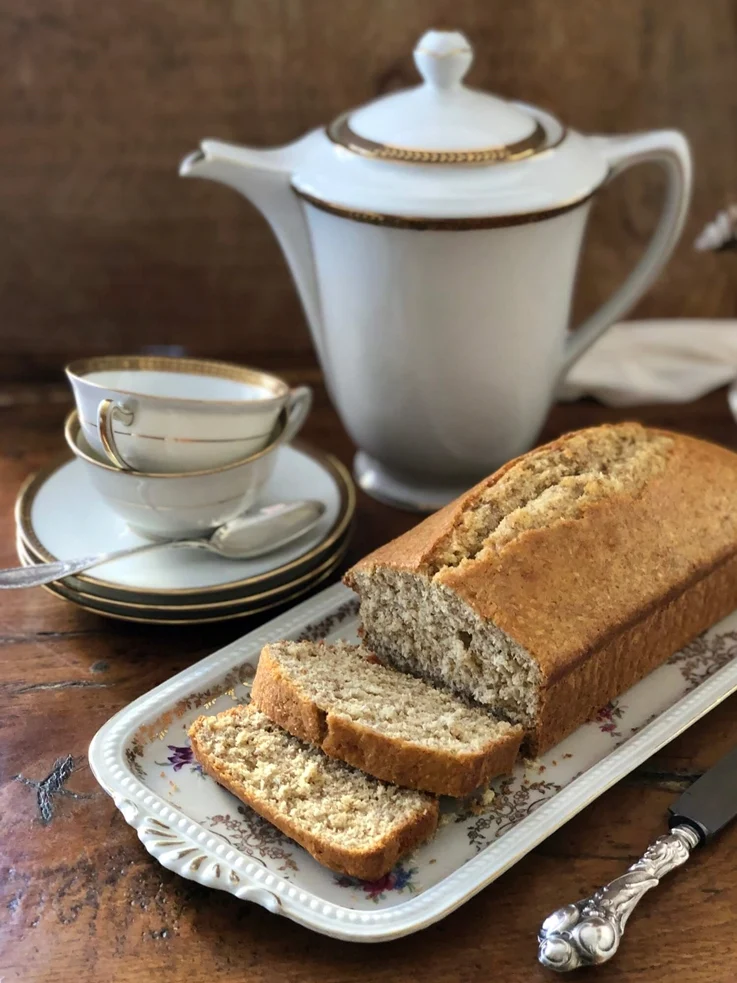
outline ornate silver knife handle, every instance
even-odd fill
[[[628,918],[644,894],[659,883],[663,876],[686,862],[694,848],[702,841],[695,828],[682,824],[674,826],[669,834],[659,837],[626,873],[600,889],[591,897],[558,909],[544,921],[539,934],[539,962],[547,968],[560,972],[566,972],[584,966],[591,966],[605,963],[617,952]]]

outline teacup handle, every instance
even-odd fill
[[[683,135],[677,131],[663,130],[627,136],[603,137],[590,137],[610,165],[607,182],[631,166],[653,161],[664,167],[667,181],[665,199],[660,219],[647,248],[639,263],[618,290],[567,339],[562,370],[564,374],[602,333],[629,310],[654,282],[672,253],[682,229],[691,197],[692,169],[691,156],[688,143]]]
[[[128,426],[133,422],[133,412],[122,407],[111,399],[104,399],[99,404],[97,414],[97,423],[100,440],[109,459],[116,467],[127,471],[134,470],[131,465],[127,463],[120,453],[116,445],[114,435],[113,422],[116,415]]]
[[[307,386],[300,386],[290,391],[286,409],[287,420],[279,439],[280,444],[288,443],[295,438],[304,425],[313,403],[313,393],[311,388]]]

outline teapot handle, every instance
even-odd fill
[[[641,260],[618,290],[567,339],[562,370],[564,374],[602,333],[631,309],[655,280],[669,258],[677,242],[684,223],[691,195],[692,175],[691,153],[685,137],[677,131],[663,130],[628,136],[602,137],[591,137],[610,166],[607,182],[631,166],[642,163],[653,162],[660,164],[665,171],[667,180],[664,204],[658,225]]]

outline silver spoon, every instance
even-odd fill
[[[313,528],[324,514],[326,505],[313,499],[289,503],[278,503],[266,506],[254,512],[229,520],[207,536],[196,539],[151,542],[139,546],[72,560],[56,561],[18,568],[0,569],[0,590],[41,586],[113,560],[140,554],[166,546],[173,547],[204,549],[230,559],[248,559],[267,554],[295,540]]]

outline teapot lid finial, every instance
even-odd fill
[[[473,52],[469,42],[462,32],[429,30],[421,37],[414,50],[414,60],[420,74],[425,82],[438,88],[449,88],[459,85],[469,69],[473,59]]]
[[[335,143],[357,154],[374,159],[423,164],[485,164],[515,161],[537,153],[546,147],[548,135],[535,113],[525,107],[466,86],[462,81],[473,61],[473,51],[465,35],[458,31],[430,30],[421,37],[414,50],[414,60],[424,83],[391,93],[341,116],[327,128],[328,135]]]

